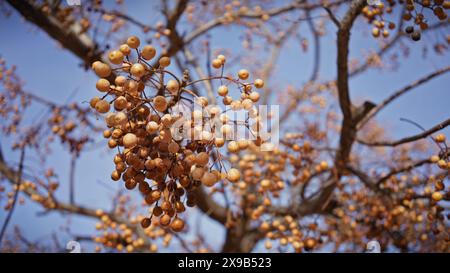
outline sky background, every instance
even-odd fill
[[[86,101],[98,94],[95,88],[96,76],[90,71],[85,71],[80,65],[80,60],[69,52],[58,47],[56,42],[34,26],[25,21],[14,11],[9,18],[0,13],[0,56],[4,58],[8,64],[18,66],[17,73],[26,83],[24,89],[63,104],[70,96],[72,101]],[[410,124],[400,121],[400,118],[407,118],[415,121],[427,129],[450,117],[450,72],[414,90],[393,103],[378,115],[378,119],[387,127],[392,138],[398,138],[418,133],[418,129]],[[414,44],[405,40],[406,45],[411,45],[409,58],[400,60],[400,65],[396,71],[383,71],[372,69],[351,79],[350,84],[351,96],[354,101],[370,100],[376,103],[407,84],[431,72],[450,64],[449,54],[437,56],[430,51],[427,58],[422,58],[422,49],[425,42],[436,40],[436,34],[430,33],[419,42]],[[110,181],[109,177],[112,170],[112,154],[106,149],[106,141],[97,138],[104,143],[96,150],[83,153],[77,163],[75,199],[77,203],[96,208],[109,209],[112,198],[121,185]],[[85,235],[93,234],[95,221],[79,216],[62,217],[58,212],[52,212],[44,216],[40,216],[41,208],[28,201],[23,205],[17,206],[9,227],[9,232],[16,225],[21,227],[25,236],[31,240],[50,241],[52,231],[58,233],[62,244],[71,239],[70,235],[61,230],[60,226],[70,222],[72,234]],[[299,46],[297,41],[291,39],[281,53],[275,72],[277,84],[300,86],[309,76],[312,65],[312,54],[299,53]],[[61,146],[53,145],[53,152],[48,156],[46,164],[54,167],[59,175],[61,187],[56,196],[61,200],[68,201],[68,189],[67,185],[70,156],[67,151],[61,151]],[[327,28],[330,34],[322,39],[320,78],[327,79],[336,77],[335,28],[331,23]],[[242,27],[220,27],[211,32],[212,48],[226,47],[236,51],[242,50],[241,39]],[[364,51],[378,48],[377,41],[368,36],[369,26],[358,21],[351,39],[350,51],[351,57],[361,56]],[[224,232],[219,226],[198,214],[193,210],[187,210],[191,224],[200,223],[200,228],[208,232],[211,246],[220,249]],[[154,13],[155,2],[151,1],[133,1],[127,7],[130,13],[145,22],[154,22],[148,16]],[[0,139],[1,145],[7,159],[11,162],[18,162],[18,153],[10,151],[10,139]],[[33,168],[34,159],[30,155],[24,163]],[[0,223],[6,218],[6,212],[0,209]],[[305,31],[305,37],[309,37],[305,23],[299,27]],[[36,114],[37,110],[27,114],[31,117]],[[127,31],[133,33],[133,27]]]

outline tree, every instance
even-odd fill
[[[6,215],[0,237],[3,251],[61,251],[57,248],[46,249],[25,239],[18,228],[8,238],[5,233],[17,202],[24,202],[20,195],[40,205],[48,212],[59,211],[66,217],[80,215],[96,219],[98,232],[75,239],[95,242],[95,251],[159,251],[163,245],[173,251],[193,251],[248,252],[262,250],[256,246],[261,243],[269,251],[363,251],[367,242],[373,239],[378,240],[384,250],[448,252],[450,243],[448,203],[450,196],[448,181],[450,159],[445,134],[438,132],[450,124],[450,118],[426,129],[411,120],[405,120],[421,129],[422,133],[390,141],[380,121],[375,120],[377,114],[398,99],[448,72],[450,66],[441,66],[395,92],[381,91],[387,98],[377,103],[367,100],[359,104],[351,97],[351,79],[377,68],[388,69],[390,64],[397,61],[391,53],[414,47],[432,48],[435,54],[446,56],[450,37],[446,36],[448,1],[425,1],[401,0],[377,1],[355,0],[266,2],[262,1],[162,1],[144,19],[124,11],[135,3],[91,1],[81,1],[81,6],[69,6],[62,1],[9,1],[5,11],[18,13],[79,59],[85,69],[92,70],[99,78],[95,86],[85,94],[92,99],[89,104],[77,101],[66,104],[58,104],[36,92],[25,90],[23,81],[9,61],[1,60],[0,78],[3,88],[0,95],[3,137],[15,140],[7,152],[0,153],[0,171],[3,182],[2,192],[7,191]],[[80,157],[101,134],[101,145],[110,147],[111,179],[129,192],[119,191],[110,211],[76,203],[74,198],[75,168]],[[302,48],[313,59],[310,76],[302,85],[294,86],[279,84],[285,70],[276,67],[280,55],[292,41],[299,41]],[[67,181],[58,180],[57,170],[43,164],[40,172],[29,173],[25,163],[37,165],[31,155],[49,156],[49,144],[58,141],[61,153],[66,149],[72,158]],[[202,233],[196,233],[190,212],[196,210],[223,227],[225,234],[221,248],[210,246]],[[210,34],[222,28],[238,29],[243,36],[243,47],[212,49]],[[378,41],[379,48],[356,60],[351,59],[351,38],[359,32],[372,34],[365,40]],[[329,35],[335,43],[325,46],[335,52],[336,60],[325,60],[327,66],[334,66],[334,73],[329,80],[322,71],[324,41]],[[26,117],[26,111],[36,113],[31,104],[47,109],[49,114],[38,122]],[[279,121],[280,145],[273,146],[266,138],[279,132],[266,124],[267,119]],[[265,117],[256,105],[283,103],[279,117],[270,110]],[[245,111],[245,118],[240,120],[228,117],[223,107]],[[61,200],[55,196],[62,186],[69,190],[69,200]],[[254,138],[233,138],[241,128]],[[20,153],[19,164],[12,164],[10,156]],[[134,30],[134,35],[128,35],[127,26]]]

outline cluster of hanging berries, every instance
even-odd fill
[[[403,15],[402,20],[406,22],[411,22],[411,24],[405,27],[404,32],[409,35],[413,41],[419,41],[421,38],[421,32],[428,29],[429,25],[428,21],[430,20],[429,16],[425,14],[432,13],[439,21],[445,21],[448,17],[446,10],[450,9],[450,1],[442,0],[424,0],[420,1],[406,0],[387,0],[385,1],[375,1],[375,4],[367,6],[363,9],[363,14],[373,26],[372,32],[372,36],[376,38],[382,36],[386,38],[389,36],[389,31],[395,29],[396,27],[395,23],[386,20],[383,15],[392,13],[393,9],[396,5],[402,5],[405,7],[405,11]]]
[[[222,75],[226,56],[220,55],[212,62],[213,67],[222,69],[221,75],[190,82],[188,72],[184,72],[182,79],[166,69],[171,65],[171,59],[164,55],[152,64],[148,63],[156,57],[156,50],[151,44],[140,48],[140,41],[138,37],[132,36],[116,50],[109,52],[108,57],[110,64],[97,61],[91,67],[100,78],[96,84],[97,90],[105,94],[101,97],[94,97],[89,103],[99,114],[105,114],[105,121],[108,128],[103,134],[108,141],[109,148],[118,150],[114,158],[115,169],[111,175],[112,181],[124,180],[124,186],[129,190],[138,188],[144,197],[147,204],[153,206],[151,215],[140,220],[142,227],[147,228],[154,223],[160,226],[168,227],[177,232],[184,230],[185,222],[178,215],[186,210],[185,205],[192,207],[196,202],[196,189],[201,185],[211,187],[223,179],[233,183],[240,181],[241,176],[240,170],[233,168],[226,168],[219,150],[225,143],[229,135],[233,135],[236,126],[244,126],[257,136],[262,125],[258,122],[259,114],[254,104],[259,100],[259,93],[252,88],[263,88],[264,82],[258,79],[251,83],[244,83],[250,73],[244,69],[240,70],[237,78]],[[207,98],[198,96],[190,87],[195,84],[207,80],[220,80],[221,84],[217,91],[218,95],[223,97],[223,103],[230,106],[233,110],[245,110],[250,117],[257,119],[256,126],[250,126],[248,118],[240,122],[233,120],[217,106],[210,105]],[[263,145],[263,140],[259,137],[252,141],[229,142],[228,151],[235,153],[248,147]],[[239,99],[234,99],[228,94],[230,86],[236,86],[241,93]]]

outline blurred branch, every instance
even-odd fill
[[[147,237],[143,234],[143,230],[137,225],[131,223],[127,220],[112,213],[98,214],[96,210],[94,209],[74,204],[70,204],[57,201],[53,197],[54,207],[48,210],[57,211],[63,213],[67,213],[99,219],[104,215],[106,215],[114,222],[120,224],[124,224],[128,227],[134,232],[144,239],[145,243],[145,247],[149,245]],[[18,171],[15,170],[7,165],[4,161],[0,161],[0,172],[11,184],[17,186],[18,190],[23,182],[23,180],[21,177],[21,173],[20,166]],[[30,198],[35,195],[40,196],[40,193],[35,189],[31,187],[27,187],[22,190]],[[45,205],[38,202],[38,204]]]
[[[329,16],[332,21],[338,28],[338,30],[341,26],[339,21],[331,10],[329,6],[325,6],[323,7]]]
[[[358,140],[359,143],[370,146],[395,146],[411,142],[428,137],[430,135],[440,130],[441,130],[450,125],[450,119],[448,119],[419,134],[412,136],[403,138],[396,141],[385,141],[367,142],[362,140]]]
[[[315,9],[320,7],[324,4],[318,3],[309,3],[304,0],[298,0],[284,6],[275,8],[262,12],[256,12],[252,11],[244,12],[238,12],[232,15],[236,18],[259,19],[264,15],[269,15],[267,16],[273,17],[295,10],[303,10],[307,11]],[[191,42],[203,34],[212,29],[218,26],[223,25],[226,21],[225,16],[221,16],[203,24],[199,27],[187,35],[185,39],[185,43],[187,44]],[[341,4],[350,1],[348,0],[339,0],[328,4],[328,6],[337,6]]]
[[[337,33],[337,84],[339,105],[343,114],[343,118],[338,149],[335,158],[335,174],[331,174],[326,185],[322,189],[318,195],[310,201],[307,202],[313,211],[319,209],[325,209],[330,201],[332,194],[345,170],[345,165],[348,161],[352,146],[356,137],[356,125],[357,121],[354,118],[355,107],[352,104],[349,93],[348,74],[348,61],[349,49],[350,31],[355,20],[367,3],[367,0],[353,0],[347,12],[341,22],[340,27]]]
[[[373,109],[371,111],[360,123],[358,127],[361,128],[380,111],[396,99],[402,95],[415,88],[427,82],[432,79],[449,71],[450,71],[450,66],[447,66],[432,73],[418,80],[417,80],[410,84],[397,91],[390,96],[384,100]]]
[[[0,245],[1,247],[2,240],[6,231],[7,227],[9,223],[15,208],[20,190],[21,182],[22,182],[23,166],[24,161],[25,157],[25,147],[27,146],[23,146],[21,149],[19,165],[19,167],[18,171],[16,175],[16,178],[18,182],[16,186],[14,194],[12,203],[1,229],[0,234]]]
[[[273,46],[270,51],[270,55],[268,60],[264,66],[262,72],[262,79],[267,83],[267,79],[269,79],[269,77],[274,68],[277,61],[279,57],[279,55],[284,43],[297,28],[299,24],[300,20],[296,21],[275,41]],[[264,92],[262,96],[262,105],[266,105],[268,101],[269,97],[270,87],[269,89],[268,83],[264,87]]]
[[[74,151],[72,154],[70,165],[69,182],[69,201],[72,206],[75,202],[74,199],[74,195],[75,177],[75,171],[76,165],[77,155]]]
[[[186,48],[188,47],[184,47],[183,53],[188,63],[193,66],[195,71],[200,79],[204,79],[208,78],[199,64],[193,55],[191,51]],[[203,83],[207,92],[207,97],[211,104],[216,104],[216,101],[211,83],[211,81],[207,80],[202,82]]]
[[[430,158],[426,159],[420,160],[410,164],[403,166],[403,167],[391,170],[388,174],[379,179],[376,183],[377,187],[378,186],[387,180],[394,175],[402,173],[420,167],[424,165],[433,163]],[[447,151],[443,153],[442,157],[447,157],[450,155],[450,151]]]
[[[312,73],[309,79],[309,82],[313,82],[317,79],[319,70],[320,62],[320,53],[321,48],[320,39],[320,33],[317,31],[309,11],[307,13],[307,22],[313,37],[314,45],[314,57]]]
[[[193,193],[194,193],[196,202],[196,206],[204,213],[212,219],[223,225],[225,225],[225,224],[227,220],[227,210],[223,207],[216,203],[212,198],[212,197],[207,194],[203,188],[204,187],[197,187],[199,188],[195,189]]]

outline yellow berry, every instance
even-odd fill
[[[142,58],[147,59],[145,60],[150,60],[155,57],[156,53],[156,49],[152,46],[150,45],[146,45],[142,50],[141,54]]]
[[[137,144],[137,139],[136,135],[131,133],[127,133],[122,139],[124,147],[127,148],[131,148],[136,146]]]
[[[139,38],[135,36],[132,36],[127,39],[127,45],[131,48],[135,49],[139,47],[140,43],[140,39]]]
[[[438,134],[435,138],[436,142],[445,142],[446,138],[444,134]]]
[[[228,171],[227,175],[227,179],[231,182],[236,182],[240,179],[241,175],[239,171],[240,170],[234,169],[236,168],[232,168]]]
[[[158,130],[159,126],[156,122],[152,121],[150,121],[146,126],[146,130],[149,134],[153,134],[154,133]]]
[[[221,96],[226,96],[228,93],[228,87],[224,85],[221,85],[218,89],[218,94]]]
[[[172,79],[168,81],[166,87],[169,92],[173,94],[176,94],[178,92],[179,88],[179,84],[177,80],[174,80]]]
[[[184,222],[183,220],[177,217],[172,221],[172,222],[170,226],[173,231],[178,232],[182,231],[184,228],[185,223]]]
[[[375,28],[372,29],[372,36],[375,37],[379,37],[380,33],[380,29],[375,27]]]
[[[97,61],[93,63],[92,67],[94,71],[97,75],[98,76],[102,78],[108,77],[111,73],[111,69],[109,65],[106,64],[99,61]]]
[[[206,166],[208,164],[209,160],[209,156],[206,152],[202,152],[198,154],[195,159],[195,163],[200,166]]]
[[[245,80],[248,79],[249,75],[249,74],[248,70],[244,69],[241,69],[240,71],[239,69],[238,76],[241,80]]]
[[[260,96],[261,95],[257,92],[254,91],[250,93],[249,97],[253,102],[257,102],[259,100]]]
[[[119,50],[123,55],[128,56],[131,52],[131,51],[130,47],[126,44],[122,44],[119,48]]]
[[[221,54],[222,55],[218,55],[217,58],[219,60],[222,62],[222,65],[225,64],[226,60],[226,57],[225,56]]]
[[[110,104],[105,100],[99,100],[95,105],[96,110],[100,113],[107,113],[110,109]]]
[[[145,69],[144,65],[143,65],[139,63],[136,63],[132,65],[130,71],[132,75],[138,78],[139,78],[146,74],[144,73],[146,72]]]
[[[256,79],[254,82],[254,86],[259,89],[260,88],[264,87],[264,81],[261,79]]]
[[[431,197],[432,197],[433,200],[437,202],[442,200],[443,198],[443,196],[441,192],[435,191],[437,192],[433,192]]]
[[[234,153],[238,152],[239,150],[239,146],[237,142],[235,141],[230,141],[228,144],[227,148],[229,152]]]
[[[160,66],[164,68],[164,67],[168,67],[171,63],[171,61],[169,57],[164,57],[160,58],[159,62]]]
[[[124,54],[120,51],[119,50],[116,50],[109,52],[108,57],[110,62],[114,64],[121,64],[123,61]]]
[[[201,179],[201,183],[206,186],[209,187],[213,186],[217,181],[217,176],[210,172],[205,172],[202,177]]]
[[[99,79],[96,84],[96,87],[99,91],[104,92],[108,92],[110,88],[110,84],[108,80],[104,79]]]
[[[212,65],[214,69],[215,68],[218,69],[222,67],[222,61],[219,59],[215,59],[212,61]]]

